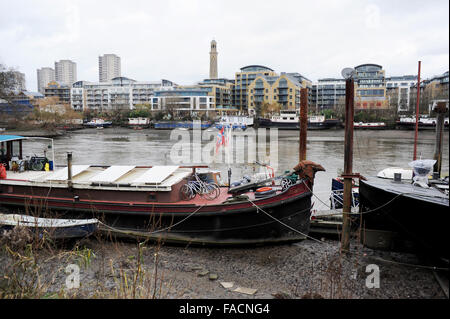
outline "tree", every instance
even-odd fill
[[[18,93],[20,94],[20,92],[16,92],[16,88],[20,86],[19,80],[21,80],[17,76],[16,71],[12,68],[8,68],[4,65],[0,63],[0,104],[2,99],[7,104],[7,108],[13,111],[6,113],[12,116],[12,118],[17,118],[17,116],[23,108],[17,101]],[[3,108],[0,108],[0,113],[3,113]],[[6,115],[2,114],[2,118],[6,118]]]

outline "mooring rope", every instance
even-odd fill
[[[184,222],[189,218],[199,211],[202,208],[207,204],[203,204],[194,211],[184,218],[178,222],[165,228],[150,232],[141,232],[130,230],[121,230],[103,223],[103,222],[99,221],[99,224],[112,231],[126,234],[135,235],[150,235],[168,230]]]
[[[388,205],[401,196],[410,194],[411,195],[416,195],[415,193],[405,192],[404,193],[400,193],[390,200],[382,205],[371,210],[366,211],[362,212],[352,213],[354,212],[348,212],[345,214],[349,215],[360,215],[374,212]],[[334,214],[330,214],[322,215],[319,217],[335,216],[342,215],[345,213],[334,209],[329,210],[337,212]],[[307,184],[303,182],[307,189],[323,204],[328,205],[324,202],[316,195],[314,193],[308,186]],[[432,197],[433,196],[428,196],[428,197]],[[416,194],[419,195],[421,194]]]
[[[267,216],[271,218],[282,225],[306,237],[322,244],[325,244],[325,242],[323,242],[312,237],[299,231],[296,229],[284,223],[280,220],[274,217],[270,214],[265,211],[253,202],[252,200],[248,199],[249,202],[260,211],[267,215]]]

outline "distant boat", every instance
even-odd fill
[[[385,122],[355,122],[354,125],[354,129],[358,129],[375,130],[383,130],[387,128],[387,126]]]
[[[196,128],[196,124],[192,121],[159,121],[154,123],[154,129],[163,130],[170,130],[180,128],[185,128],[190,130],[191,129]],[[207,121],[202,121],[200,124],[199,128],[203,130],[209,128],[211,125],[211,123]]]
[[[416,120],[415,116],[412,116],[408,117],[400,117],[396,122],[396,127],[397,129],[401,129],[414,130],[416,125]],[[430,130],[435,129],[436,125],[436,118],[430,118],[427,116],[423,116],[423,115],[419,117],[419,119],[418,126],[419,130],[423,130],[430,129]],[[445,118],[444,121],[444,128],[448,129],[449,125],[449,118]]]
[[[222,116],[216,124],[215,126],[217,129],[221,129],[223,127],[228,128],[232,127],[231,128],[235,130],[239,129],[244,130],[254,125],[254,118],[250,116]]]
[[[151,123],[149,118],[141,117],[137,117],[139,118],[129,118],[128,121],[128,125],[130,128],[137,129],[149,128]]]
[[[44,218],[40,218],[26,215],[14,214],[0,214],[0,234],[12,229],[17,226],[26,228],[33,232],[37,232],[40,237],[46,235],[53,239],[60,239],[79,238],[86,237],[92,234],[97,230],[99,221],[96,219],[66,219]]]
[[[279,129],[294,130],[299,130],[300,125],[299,122],[299,115],[298,110],[285,110],[281,111],[279,115],[274,115],[269,119],[264,119],[262,118],[258,119],[259,125],[261,127],[274,127]],[[328,129],[333,128],[340,128],[342,125],[341,121],[337,119],[328,119],[323,115],[313,115],[308,117],[308,130]]]
[[[102,119],[94,119],[89,122],[83,124],[84,126],[94,128],[103,127],[101,128],[109,127],[113,124],[112,123],[111,121],[105,121]]]

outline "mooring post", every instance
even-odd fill
[[[418,136],[419,116],[419,112],[420,92],[420,79],[421,65],[421,61],[418,61],[418,76],[417,87],[416,106],[416,119],[415,130],[414,145],[414,149],[413,160],[416,160],[417,158],[417,144]]]
[[[301,88],[300,99],[300,108],[299,127],[300,125],[299,132],[299,161],[307,160],[306,159],[307,147],[306,142],[307,144],[307,129],[308,99],[308,88]]]
[[[350,242],[350,233],[351,223],[350,218],[352,199],[352,180],[353,144],[353,133],[354,111],[354,78],[346,78],[346,98],[345,121],[345,140],[344,163],[344,182],[343,205],[343,223],[342,227],[341,250],[345,252],[349,252]]]
[[[67,161],[68,175],[67,184],[68,182],[68,187],[69,189],[72,188],[73,184],[72,183],[72,154],[73,153],[69,152],[67,154]]]
[[[434,165],[433,172],[438,173],[439,179],[441,174],[442,158],[442,141],[443,137],[444,117],[447,110],[446,102],[437,102],[435,108],[432,110],[437,113],[436,126],[436,135],[435,146],[434,159],[437,161]]]

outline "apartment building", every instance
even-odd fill
[[[417,84],[417,75],[406,75],[402,76],[392,76],[386,78],[386,94],[390,105],[398,105],[397,110],[399,112],[406,112],[410,110],[410,102],[411,88]]]
[[[77,81],[77,67],[76,63],[70,60],[60,60],[59,62],[55,62],[55,80],[61,83],[65,83],[66,85],[70,86],[75,82]]]
[[[138,81],[124,77],[118,77],[106,82],[98,82],[78,81],[73,84],[71,90],[71,98],[70,102],[73,109],[81,111],[84,110],[106,110],[129,109],[133,109],[138,105],[146,104],[151,105],[154,92],[158,90],[170,90],[177,85],[170,81],[165,80],[150,82]]]
[[[45,86],[46,88],[49,82],[55,81],[55,71],[53,68],[47,67],[42,67],[41,69],[37,69],[37,76],[38,92],[42,93],[43,95],[45,92]]]
[[[288,73],[282,72],[281,75],[274,75],[270,76],[258,75],[248,86],[248,107],[249,113],[253,114],[255,112],[255,108],[265,103],[271,104],[276,103],[280,105],[282,110],[294,110],[300,108],[300,98],[301,88],[310,87],[312,86],[311,81],[304,77],[298,73]]]
[[[71,101],[70,92],[71,91],[70,86],[65,83],[64,83],[57,81],[53,81],[49,83],[48,84],[44,90],[44,96],[47,97],[57,97],[61,103],[68,103],[68,105]]]
[[[122,76],[121,75],[121,58],[118,56],[114,54],[104,54],[103,56],[99,56],[99,82],[105,82],[109,81],[114,78]]]

